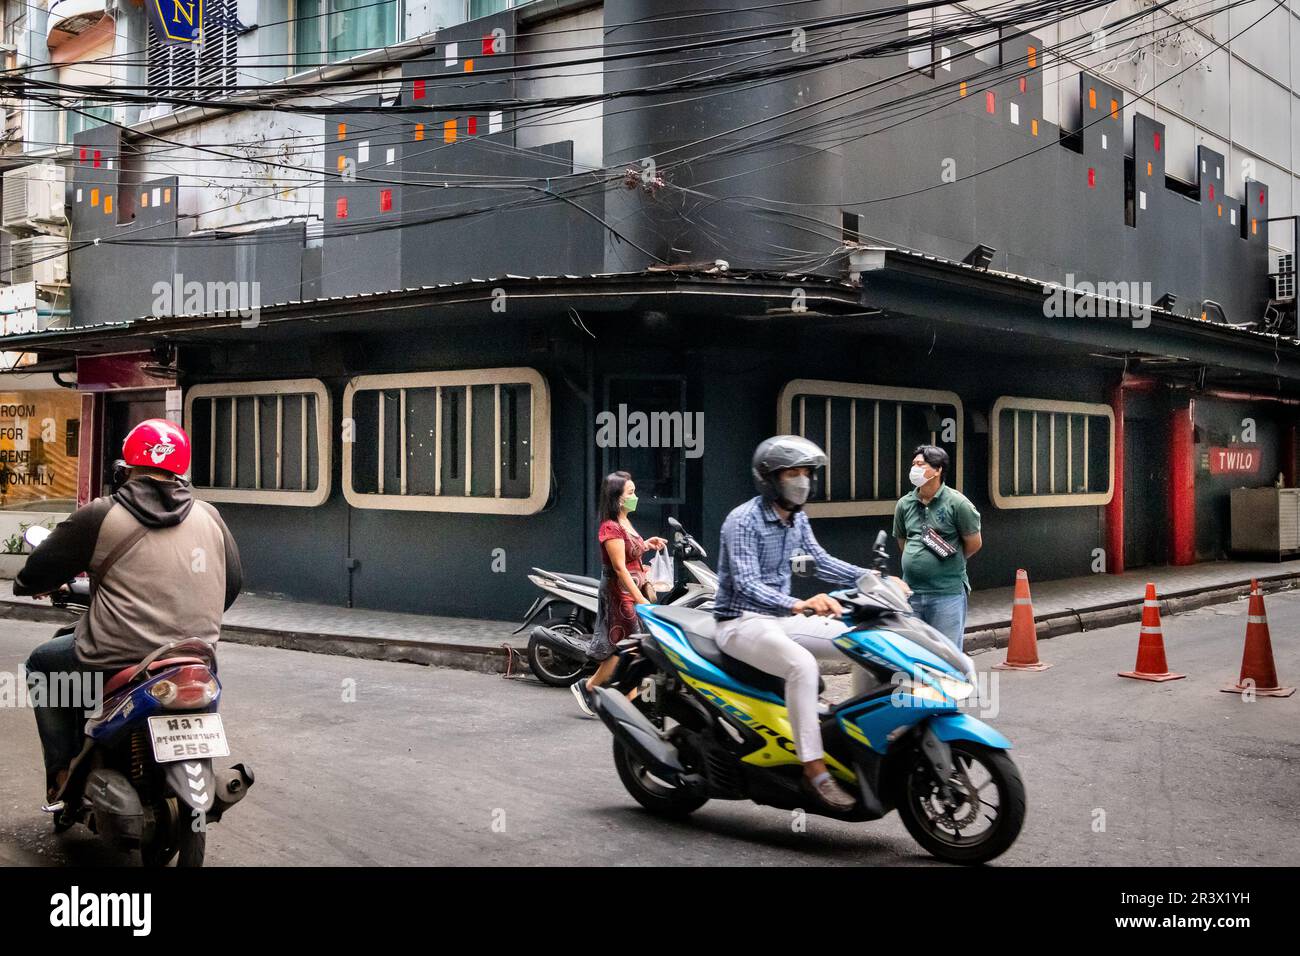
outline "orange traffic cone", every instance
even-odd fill
[[[1279,687],[1271,645],[1270,636],[1262,594],[1256,581],[1252,579],[1247,618],[1246,637],[1239,680],[1236,684],[1221,688],[1222,692],[1234,693],[1252,692],[1257,695],[1281,697],[1288,697],[1295,693],[1295,687]]]
[[[1181,679],[1187,676],[1169,672],[1165,654],[1158,604],[1154,584],[1148,582],[1143,607],[1139,644],[1135,669],[1129,672],[1119,672],[1118,676],[1157,682]]]
[[[1036,628],[1027,575],[1025,569],[1018,569],[1016,576],[1010,635],[1006,661],[993,665],[993,669],[1009,669],[1039,671],[1049,668],[1052,664],[1039,661],[1037,649]]]

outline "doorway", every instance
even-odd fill
[[[131,429],[142,421],[152,418],[165,418],[165,392],[161,390],[144,390],[105,394],[105,401],[101,487],[107,492],[111,485],[114,462],[120,458],[123,441]]]
[[[1124,561],[1126,569],[1167,564],[1169,555],[1169,531],[1168,486],[1169,454],[1166,417],[1135,416],[1126,411],[1124,426]]]

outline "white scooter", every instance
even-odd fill
[[[595,629],[599,596],[600,581],[594,578],[533,568],[528,579],[545,593],[534,601],[515,634],[536,623],[530,636],[527,654],[531,671],[545,684],[565,687],[595,670],[596,664],[589,659],[588,652]],[[708,552],[672,517],[667,520],[671,530],[670,552],[674,559],[674,585],[659,604],[709,610],[717,588],[717,575],[705,562]]]

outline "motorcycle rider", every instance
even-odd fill
[[[716,643],[725,654],[785,680],[785,698],[795,738],[796,754],[803,765],[806,785],[822,803],[835,810],[851,810],[856,799],[831,777],[824,760],[818,709],[819,658],[843,660],[831,642],[847,628],[837,619],[845,613],[842,605],[825,593],[800,601],[790,596],[791,557],[800,551],[813,559],[818,577],[828,583],[852,587],[868,570],[831,557],[817,542],[802,507],[809,497],[814,471],[826,465],[826,456],[816,444],[797,435],[777,435],[762,442],[753,454],[752,473],[759,495],[732,510],[721,530],[718,591],[715,599]],[[811,609],[818,617],[812,622],[799,615]]]
[[[30,686],[53,687],[53,675],[113,672],[134,665],[154,650],[176,641],[195,637],[216,644],[223,614],[241,590],[242,574],[237,544],[212,504],[194,498],[185,476],[191,459],[189,436],[176,423],[153,418],[134,426],[123,442],[123,459],[129,469],[127,480],[111,494],[96,499],[69,515],[32,553],[13,583],[15,595],[48,594],[83,572],[89,572],[92,584],[90,605],[72,633],[37,646],[25,664]],[[82,744],[81,707],[38,705],[34,709],[45,758],[48,802],[53,803]]]

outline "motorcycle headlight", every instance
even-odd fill
[[[901,685],[903,689],[907,690],[913,697],[937,703],[946,703],[947,699],[942,692],[931,685],[921,682],[907,682]]]
[[[915,678],[903,685],[912,695],[921,699],[942,703],[948,700],[964,701],[971,697],[976,689],[974,685],[968,682],[942,673],[932,668],[917,664]],[[921,677],[922,673],[930,680],[938,684],[937,688]]]
[[[965,681],[941,675],[938,679],[941,689],[950,697],[959,701],[963,701],[969,698],[975,691],[975,686]]]

